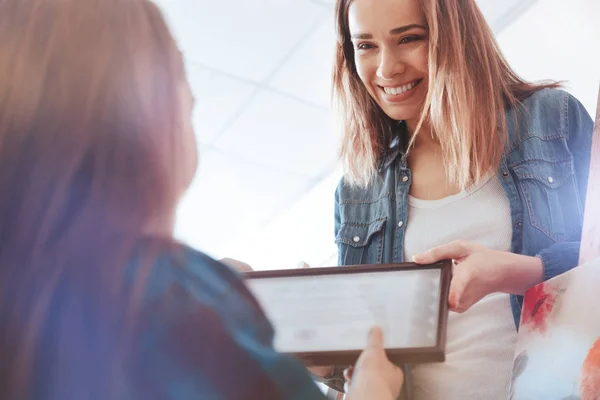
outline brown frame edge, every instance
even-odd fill
[[[251,271],[243,274],[245,279],[259,279],[283,277],[330,275],[352,274],[382,271],[440,269],[440,298],[437,331],[436,345],[432,347],[387,349],[386,352],[389,359],[396,364],[441,362],[445,361],[445,354],[447,323],[449,309],[447,302],[452,274],[452,260],[446,260],[431,264],[402,263],[390,264],[370,264],[329,267],[271,270],[259,271]],[[355,364],[362,350],[350,350],[348,351],[329,351],[294,353],[289,353],[301,360],[308,366],[350,365]]]

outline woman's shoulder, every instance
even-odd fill
[[[306,374],[302,376],[303,368],[292,358],[276,353],[272,346],[274,330],[244,283],[240,274],[206,254],[180,243],[149,240],[141,247],[135,260],[151,260],[147,281],[146,297],[139,315],[139,328],[134,347],[134,360],[138,375],[151,384],[152,395],[171,399],[173,392],[184,398],[293,398],[292,391],[309,391],[317,399],[318,390]],[[143,270],[138,270],[139,276],[143,274]]]
[[[594,124],[583,104],[574,96],[565,90],[558,88],[543,88],[522,99],[518,108],[509,109],[507,116],[507,122],[509,130],[509,140],[519,142],[530,137],[535,136],[544,139],[568,138],[574,133],[586,130]]]
[[[568,97],[573,96],[568,92],[561,88],[542,88],[532,93],[528,96],[523,99],[523,104],[529,104],[533,105],[542,104],[548,105],[549,104],[562,104]]]
[[[173,295],[173,291],[185,292],[186,296],[200,302],[212,304],[220,298],[226,296],[246,295],[245,287],[239,273],[208,255],[185,244],[170,240],[165,240],[157,238],[144,238],[136,248],[128,269],[128,279],[134,283],[144,277],[145,292],[146,298],[153,298]]]
[[[568,113],[573,109],[580,109],[585,111],[585,109],[578,99],[566,90],[559,88],[544,88],[534,92],[522,100],[521,104],[527,111],[530,115],[539,117],[557,115],[568,116]]]
[[[258,302],[246,285],[241,274],[206,254],[182,243],[148,240],[141,246],[130,270],[131,285],[135,288],[136,283],[143,285],[142,309],[151,311],[151,319],[163,326],[180,322],[192,314],[201,314],[216,320],[234,334],[238,332],[258,332],[260,337],[268,338],[273,335],[272,329]]]
[[[559,88],[545,88],[535,92],[523,100],[522,103],[529,111],[539,114],[560,114],[566,119],[576,114],[591,119],[585,107],[578,98],[566,90]]]

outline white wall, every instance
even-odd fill
[[[247,232],[235,241],[237,245],[231,247],[230,256],[250,263],[254,269],[281,269],[296,268],[301,261],[313,266],[332,266],[337,265],[337,251],[334,241],[334,192],[341,175],[337,170],[325,178],[312,190],[280,218],[274,221],[263,230],[259,232]]]
[[[600,0],[539,0],[497,37],[503,52],[517,73],[526,79],[533,80],[553,79],[567,81],[566,89],[582,102],[593,118],[595,114],[600,78]]]

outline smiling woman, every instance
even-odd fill
[[[466,1],[416,0],[351,0],[337,2],[338,44],[333,79],[335,104],[341,113],[344,137],[341,150],[342,159],[346,168],[346,180],[351,184],[366,185],[376,173],[377,161],[395,132],[396,121],[404,121],[412,140],[427,140],[427,136],[434,136],[439,140],[441,154],[447,165],[446,175],[448,180],[463,189],[499,162],[507,129],[506,122],[496,116],[504,113],[505,105],[516,107],[519,101],[542,89],[559,87],[556,83],[533,84],[520,79],[509,66],[499,51],[491,30],[473,0]],[[497,130],[499,134],[495,136],[489,134]]]
[[[340,155],[345,171],[335,195],[335,233],[340,265],[398,263],[412,259],[421,264],[449,258],[456,262],[448,300],[452,311],[448,325],[445,363],[407,367],[407,395],[412,399],[506,399],[524,290],[577,266],[587,185],[593,122],[579,101],[552,82],[530,83],[519,77],[506,62],[475,0],[338,0],[336,6],[337,39],[335,67],[333,73],[333,98],[342,134]],[[341,391],[344,381],[342,367],[319,371],[329,385]]]

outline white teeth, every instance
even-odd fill
[[[397,87],[383,87],[384,90],[386,94],[395,95],[401,94],[408,91],[412,89],[417,85],[418,81],[415,81],[409,84]]]

